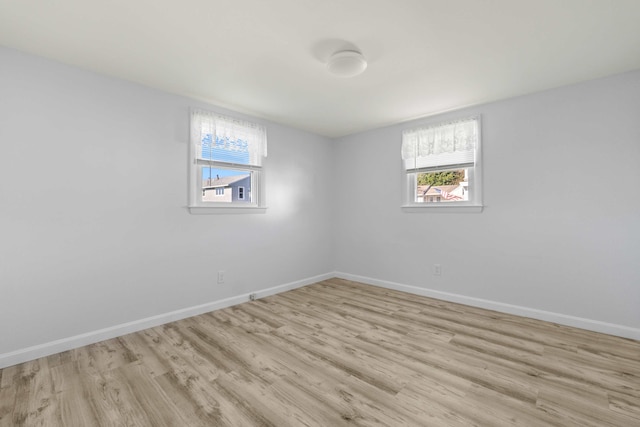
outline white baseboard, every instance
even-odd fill
[[[560,324],[632,339],[640,340],[640,329],[546,311],[429,289],[340,272],[332,272],[253,292],[259,299],[335,277],[414,294],[491,310],[552,322]],[[0,354],[0,369],[53,354],[146,329],[201,314],[239,304],[248,301],[250,293],[244,294],[138,320],[50,342],[7,353]]]
[[[190,317],[249,301],[249,293],[236,296],[174,311],[82,334],[33,346],[8,353],[0,354],[0,369],[39,358],[113,338]],[[258,299],[290,290],[335,277],[335,273],[328,273],[253,292]]]
[[[335,277],[414,294],[491,310],[555,323],[630,339],[640,340],[640,329],[631,327],[551,312],[467,296],[407,285],[340,272],[335,272]]]

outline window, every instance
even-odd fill
[[[406,130],[402,133],[402,154],[404,174],[404,207],[409,208],[441,207],[481,208],[482,204],[481,192],[480,153],[480,117],[472,118],[437,124]]]
[[[202,208],[231,212],[230,208],[264,208],[264,180],[263,161],[267,154],[267,140],[265,126],[200,110],[194,110],[191,114],[190,206],[192,213],[200,213]]]

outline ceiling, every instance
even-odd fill
[[[56,0],[0,0],[0,44],[94,71],[150,86],[330,137],[337,137],[454,109],[520,95],[640,68],[640,0],[181,0]],[[326,61],[333,52],[346,48],[361,50],[369,63],[367,70],[356,78],[336,78],[326,72]]]

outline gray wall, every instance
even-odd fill
[[[335,201],[338,210],[335,224],[336,270],[363,278],[450,294],[499,303],[635,328],[632,335],[640,331],[640,166],[640,71],[621,75],[458,111],[429,119],[433,121],[475,114],[482,114],[485,211],[479,214],[405,213],[401,211],[401,171],[400,157],[401,131],[428,121],[415,121],[343,138],[336,143],[336,180],[350,185],[339,186]],[[442,276],[431,275],[434,262],[442,265]]]
[[[222,109],[119,80],[113,79],[8,49],[0,49],[0,354],[156,315],[328,273],[333,270],[329,216],[333,195],[331,186],[325,185],[331,175],[333,147],[329,139],[267,122],[269,141],[266,214],[221,215],[190,215],[187,210],[187,155],[189,107],[202,107],[228,114]],[[225,270],[225,285],[217,285],[216,270]]]

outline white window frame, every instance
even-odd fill
[[[263,213],[266,209],[265,199],[264,159],[266,155],[266,128],[262,125],[230,117],[207,111],[193,109],[191,113],[191,139],[189,155],[189,213],[196,214]],[[218,169],[236,170],[249,173],[251,178],[251,201],[246,201],[246,189],[245,187],[243,202],[202,201],[203,187],[202,170],[206,167],[214,167]],[[202,153],[202,138],[206,125],[208,129],[214,128],[214,132],[223,132],[225,136],[233,139],[240,135],[237,140],[246,141],[251,151],[249,164],[242,164],[219,160],[205,159]]]
[[[482,212],[483,208],[482,189],[482,135],[481,116],[477,116],[467,117],[444,121],[428,123],[421,126],[405,130],[402,135],[423,129],[438,128],[459,122],[476,121],[477,125],[477,139],[473,156],[472,166],[468,163],[462,166],[454,162],[444,162],[436,167],[422,168],[419,164],[420,156],[410,160],[402,159],[402,183],[403,199],[402,210],[406,212],[466,212],[473,213]],[[463,201],[451,201],[438,203],[416,202],[417,174],[424,172],[435,172],[457,169],[467,169],[470,199]],[[405,142],[403,137],[403,152]]]
[[[243,186],[239,186],[238,189],[238,200],[245,200],[245,187]]]

